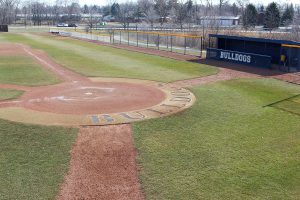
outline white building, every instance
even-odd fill
[[[241,17],[239,16],[204,16],[206,17],[201,17],[198,22],[199,25],[207,27],[210,26],[227,27],[231,27],[238,26],[240,22]]]

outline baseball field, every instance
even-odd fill
[[[272,76],[265,76],[224,67],[217,67],[189,60],[169,58],[159,51],[149,54],[143,50],[139,51],[44,33],[0,33],[0,199],[168,199],[300,199],[300,97],[300,86],[279,80]]]

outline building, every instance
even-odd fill
[[[239,25],[240,23],[240,16],[207,16],[203,17],[198,20],[198,24],[202,26],[209,27],[234,27]]]
[[[276,65],[280,69],[284,71],[292,72],[296,71],[300,71],[300,43],[292,41],[248,37],[222,35],[211,34],[209,37],[209,48],[207,48],[207,59],[216,59],[222,61],[231,62],[264,68],[271,68],[272,65]]]

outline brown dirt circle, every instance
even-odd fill
[[[140,84],[108,82],[95,83],[95,82],[78,83],[68,83],[36,90],[23,96],[19,105],[25,108],[38,111],[55,113],[60,114],[85,115],[88,114],[99,114],[121,112],[136,110],[153,106],[163,101],[166,97],[164,92],[154,87]]]

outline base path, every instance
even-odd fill
[[[133,143],[131,125],[110,125],[112,126],[92,127],[85,127],[81,128],[76,143],[73,148],[72,153],[71,166],[63,184],[59,195],[57,199],[62,200],[87,199],[108,200],[106,199],[131,200],[137,200],[144,199],[138,177],[135,160],[136,160],[137,153]]]

